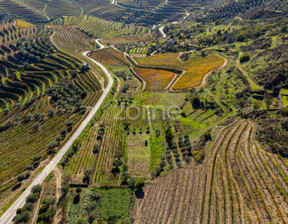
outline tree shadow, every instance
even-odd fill
[[[79,203],[80,201],[80,195],[78,194],[74,197],[73,202],[74,205]]]
[[[11,190],[11,191],[15,191],[21,187],[22,185],[22,183],[19,183],[15,185]]]
[[[135,195],[137,199],[143,199],[145,195],[144,191],[141,189],[139,189],[135,191]]]

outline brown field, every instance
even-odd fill
[[[93,59],[97,60],[106,65],[111,66],[122,66],[129,65],[129,63],[122,52],[118,51],[113,48],[106,48],[94,52],[94,53],[92,56]]]
[[[172,79],[176,74],[172,72],[166,70],[154,69],[143,68],[137,67],[135,66],[133,69],[147,84],[145,89],[148,90],[163,90],[169,84]]]
[[[178,57],[178,53],[169,53],[160,55],[144,58],[135,58],[141,65],[166,68],[179,69],[187,71],[182,75],[180,79],[175,81],[177,82],[171,87],[175,90],[181,90],[201,85],[202,80],[205,75],[206,74],[211,71],[222,66],[224,64],[225,60],[221,57],[216,54],[211,54],[205,57],[192,58],[185,62],[181,61]]]
[[[258,143],[254,140],[255,128],[251,121],[239,120],[219,130],[216,136],[213,135],[213,141],[211,147],[206,148],[206,158],[201,165],[193,163],[188,166],[169,173],[147,184],[144,190],[145,195],[143,199],[137,199],[135,209],[136,218],[134,223],[250,223],[288,223],[288,198],[287,194],[288,190],[288,164],[287,160],[262,150]]]

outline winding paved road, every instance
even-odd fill
[[[82,132],[99,109],[101,105],[104,101],[107,96],[113,85],[113,77],[103,65],[96,61],[86,56],[88,52],[84,52],[83,55],[91,61],[99,66],[103,71],[107,75],[109,82],[101,97],[88,115],[65,145],[62,148],[55,156],[51,161],[43,170],[39,175],[25,191],[21,195],[12,205],[0,218],[0,224],[7,224],[11,223],[16,214],[17,209],[22,207],[25,203],[26,198],[31,192],[32,187],[38,184],[41,184],[59,162]]]
[[[163,35],[163,38],[167,38],[165,37],[167,36],[164,31],[165,26],[163,26],[159,28],[160,33]]]

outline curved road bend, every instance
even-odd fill
[[[163,38],[167,38],[165,37],[167,36],[164,31],[165,26],[163,26],[159,28],[160,33],[162,34]]]
[[[16,214],[17,209],[22,207],[25,203],[26,198],[31,192],[32,187],[38,184],[41,184],[59,162],[82,132],[96,113],[104,101],[113,85],[113,77],[103,65],[96,61],[86,56],[88,52],[84,52],[83,55],[96,64],[100,67],[107,76],[109,81],[107,88],[104,91],[97,103],[90,112],[85,119],[71,137],[68,141],[55,156],[50,162],[37,177],[32,183],[21,195],[11,206],[0,218],[0,224],[7,224],[11,223]]]
[[[102,49],[103,49],[107,46],[104,46],[104,45],[100,43],[100,39],[96,39],[95,42],[100,46],[99,50]]]

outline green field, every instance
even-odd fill
[[[114,222],[114,223],[118,220],[122,220],[129,219],[131,206],[132,206],[133,198],[132,192],[130,189],[112,188],[103,189],[99,188],[95,188],[93,189],[84,189],[82,193],[78,194],[81,200],[75,200],[78,195],[74,193],[70,195],[70,199],[68,203],[68,215],[67,220],[69,224],[76,224],[80,222],[86,222],[89,216],[94,216],[97,222],[105,221],[103,222]],[[92,199],[96,197],[98,199]],[[78,203],[74,202],[78,201]]]

